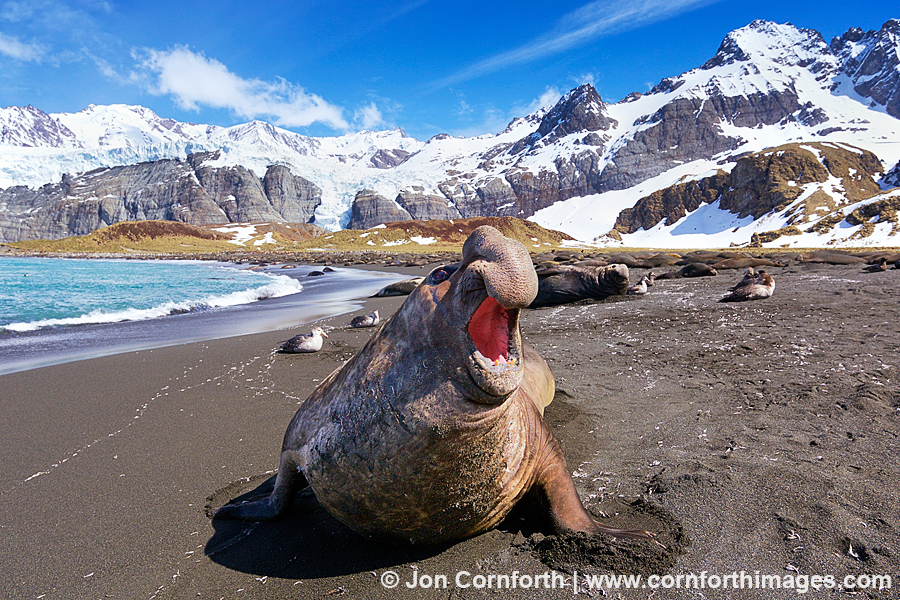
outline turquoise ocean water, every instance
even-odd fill
[[[68,361],[125,351],[287,328],[321,318],[355,310],[363,299],[389,283],[404,278],[395,274],[341,268],[320,277],[308,276],[314,267],[250,269],[246,266],[200,261],[72,259],[0,257],[0,374]]]
[[[300,292],[303,285],[296,279],[281,275],[271,275],[249,270],[241,270],[217,263],[167,261],[42,259],[38,258],[9,258],[0,263],[0,328],[20,332],[60,326],[148,319],[173,314],[248,303],[268,297],[277,297]]]

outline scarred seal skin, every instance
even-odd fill
[[[583,508],[558,443],[543,421],[543,409],[554,397],[554,378],[545,361],[521,339],[518,312],[531,303],[537,292],[537,278],[525,247],[486,225],[475,230],[464,244],[462,261],[452,274],[443,271],[419,285],[401,307],[351,360],[331,374],[301,406],[286,430],[274,491],[264,499],[221,507],[215,517],[257,520],[278,518],[288,510],[297,491],[309,484],[322,506],[350,528],[365,536],[400,543],[430,544],[458,541],[496,526],[519,500],[530,493],[548,510],[556,531],[604,532],[618,536],[650,539],[650,532],[610,529],[595,522]]]

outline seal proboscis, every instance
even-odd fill
[[[279,518],[288,510],[297,492],[308,484],[323,507],[352,529],[365,536],[404,543],[446,543],[473,536],[499,524],[517,502],[529,494],[547,509],[557,532],[589,532],[644,539],[653,537],[648,531],[615,529],[597,523],[583,508],[559,444],[543,420],[543,412],[554,396],[554,377],[544,359],[521,339],[519,314],[537,294],[538,280],[525,246],[484,225],[472,233],[463,246],[463,260],[452,274],[445,271],[424,281],[355,356],[327,377],[297,411],[286,430],[274,490],[265,498],[241,504],[227,504],[215,516],[256,520]]]

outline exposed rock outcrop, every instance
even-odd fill
[[[868,98],[885,107],[888,114],[900,119],[900,55],[897,50],[900,46],[900,20],[890,19],[877,31],[864,32],[858,28],[852,28],[839,38],[835,37],[831,43],[831,51],[841,59],[843,72],[852,80],[855,91],[864,97]]]
[[[321,192],[314,184],[279,167],[272,167],[262,180],[244,167],[207,167],[203,163],[216,157],[215,153],[191,154],[186,160],[161,160],[127,166],[96,170],[76,176],[65,176],[60,183],[46,185],[36,190],[25,187],[15,187],[0,191],[0,202],[6,209],[0,213],[0,242],[34,239],[53,239],[86,234],[99,228],[123,221],[166,220],[198,225],[251,221],[307,222],[321,199]]]
[[[616,221],[615,231],[622,233],[632,233],[641,229],[649,229],[661,222],[666,226],[672,225],[689,213],[694,211],[704,204],[712,204],[728,186],[730,175],[720,170],[716,175],[701,180],[681,183],[654,192],[648,196],[639,200],[634,207],[621,211]]]
[[[263,186],[265,193],[273,207],[286,221],[300,223],[308,223],[312,221],[316,208],[321,204],[322,190],[315,184],[290,172],[289,168],[279,165],[270,165],[263,179]]]
[[[729,211],[741,218],[751,216],[756,219],[773,212],[784,210],[805,193],[806,197],[801,206],[794,206],[787,226],[805,223],[834,210],[842,203],[850,203],[873,197],[881,191],[874,178],[883,170],[880,161],[872,152],[829,144],[791,144],[749,155],[738,160],[730,173],[722,171],[701,180],[682,183],[657,191],[639,200],[633,208],[621,211],[614,228],[620,233],[633,233],[641,229],[649,229],[661,222],[670,225],[702,205],[718,202],[721,209]],[[806,187],[812,184],[823,184],[832,179],[840,180],[841,198],[836,198],[819,189],[811,190]]]
[[[371,190],[366,189],[358,191],[351,207],[351,216],[347,229],[361,230],[368,229],[377,225],[389,222],[413,220],[412,216],[396,202],[388,199]]]
[[[386,169],[395,167],[403,163],[410,156],[410,152],[400,149],[378,149],[369,160],[375,168]]]
[[[462,216],[457,208],[443,196],[425,194],[422,188],[414,188],[410,190],[401,191],[395,201],[415,220],[444,220],[462,218]]]

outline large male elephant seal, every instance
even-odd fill
[[[612,535],[648,539],[652,533],[613,529],[596,523],[583,508],[558,443],[543,421],[543,409],[554,396],[554,378],[545,361],[520,338],[519,311],[530,304],[537,291],[537,278],[525,247],[488,225],[476,229],[465,242],[462,261],[454,273],[426,279],[356,355],[327,378],[299,408],[286,430],[274,491],[264,499],[221,507],[215,516],[256,520],[278,518],[289,508],[297,491],[309,485],[323,507],[345,524],[364,536],[404,543],[446,543],[474,535],[496,526],[519,500],[530,494],[547,508],[556,531],[604,532]]]
[[[538,308],[559,305],[587,299],[602,299],[610,296],[626,294],[629,282],[629,270],[625,264],[612,264],[607,266],[589,266],[559,265],[538,271],[538,293],[528,308]]]

